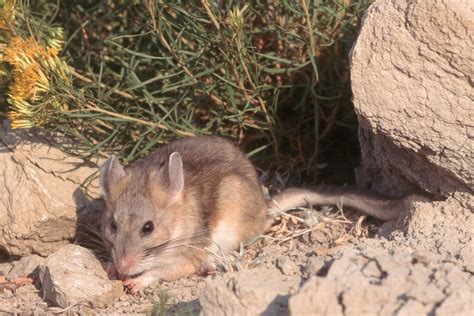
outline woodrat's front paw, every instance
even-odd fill
[[[130,294],[135,295],[141,290],[142,290],[153,283],[157,281],[159,281],[154,277],[146,273],[136,278],[127,277],[123,280],[123,284],[127,289]]]

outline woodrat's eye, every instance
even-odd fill
[[[111,231],[115,233],[117,229],[117,228],[115,220],[112,220],[110,224],[110,227]]]
[[[150,234],[154,229],[154,225],[152,221],[148,221],[143,225],[142,230],[142,234],[147,235],[145,234]]]

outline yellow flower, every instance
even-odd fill
[[[3,8],[1,8],[0,13],[0,29],[6,27],[8,23],[13,23],[14,19],[14,12],[15,0],[5,0],[3,4]]]
[[[31,120],[27,119],[24,119],[22,114],[11,111],[8,113],[8,117],[12,123],[12,125],[11,125],[13,129],[18,128],[30,128],[34,126],[34,124]]]
[[[34,86],[38,81],[40,76],[38,73],[40,70],[40,65],[35,63],[27,66],[20,74],[16,71],[13,72],[13,76],[14,80],[12,85],[10,88],[10,94],[20,99],[24,99],[32,95],[34,91]]]
[[[245,19],[244,14],[248,7],[247,3],[242,9],[235,8],[231,10],[230,9],[229,15],[226,20],[227,20],[227,22],[233,29],[238,30],[242,29],[244,27],[245,23]]]
[[[30,64],[37,62],[43,57],[47,57],[48,53],[45,48],[37,43],[34,39],[30,38],[26,41],[20,37],[13,37],[7,47],[3,51],[4,55],[2,59],[12,65],[16,69],[25,67]]]
[[[67,65],[59,59],[57,49],[52,47],[48,49],[41,45],[31,38],[25,40],[20,37],[13,37],[7,47],[0,51],[1,55],[0,62],[6,62],[12,66],[12,83],[8,94],[8,100],[11,106],[11,109],[8,115],[12,123],[12,128],[26,128],[40,125],[46,123],[52,112],[63,111],[68,109],[63,105],[67,103],[52,92],[51,88],[60,79],[63,86],[70,87],[71,83],[69,78]]]
[[[58,49],[54,47],[51,47],[48,51],[49,55],[55,57],[58,55]]]

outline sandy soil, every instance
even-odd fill
[[[22,313],[39,315],[55,313],[154,314],[236,314],[298,314],[305,312],[320,314],[342,315],[373,314],[468,315],[473,308],[473,283],[474,264],[472,255],[474,218],[472,211],[459,202],[459,197],[455,196],[446,201],[433,203],[422,203],[397,221],[382,223],[349,211],[342,212],[336,208],[306,209],[278,217],[270,233],[240,251],[230,255],[216,255],[222,263],[222,270],[207,276],[198,276],[158,285],[133,296],[125,293],[108,308],[99,310],[90,308],[85,304],[80,304],[64,309],[52,307],[42,300],[42,290],[39,284],[19,287],[15,293],[5,290],[0,292],[0,313]]]

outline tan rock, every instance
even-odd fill
[[[7,277],[9,279],[14,279],[20,277],[28,277],[32,275],[37,270],[38,266],[44,262],[44,258],[37,255],[31,255],[22,258],[18,261],[14,263],[13,268],[8,272]]]
[[[48,256],[45,262],[39,268],[39,274],[43,291],[47,300],[60,307],[64,308],[77,303],[86,304],[91,304],[95,307],[104,307],[110,304],[123,293],[123,284],[119,281],[111,281],[100,263],[90,250],[76,245],[67,245],[56,252]]]
[[[77,211],[84,206],[73,196],[85,179],[97,170],[97,165],[87,164],[82,160],[65,154],[58,149],[50,145],[46,139],[29,131],[12,131],[5,127],[0,129],[0,178],[2,182],[0,189],[0,248],[10,255],[23,256],[34,253],[45,256],[70,242],[75,232]]]
[[[474,271],[474,258],[473,254],[474,244],[474,214],[460,202],[469,199],[461,194],[457,194],[442,201],[427,203],[419,203],[416,208],[410,211],[405,218],[399,218],[398,221],[384,224],[381,234],[386,236],[396,244],[403,245],[408,245],[420,252],[433,252],[441,256],[444,260],[455,263],[467,271]],[[392,232],[388,234],[385,232]]]
[[[276,262],[276,266],[280,271],[283,275],[290,275],[288,276],[294,275],[298,273],[299,269],[298,265],[288,257],[284,256],[282,256],[278,258]]]
[[[380,0],[373,3],[368,12],[359,37],[352,53],[351,78],[354,101],[360,124],[359,136],[362,150],[362,166],[358,173],[358,182],[384,192],[405,193],[416,188],[421,188],[436,195],[446,196],[455,191],[468,192],[472,194],[474,186],[474,90],[472,86],[474,75],[474,2],[467,0],[444,0],[386,1]]]
[[[283,277],[279,270],[272,268],[258,268],[250,270],[244,270],[215,277],[214,279],[206,281],[206,288],[199,298],[203,315],[281,315],[287,312],[287,303],[288,295],[296,290],[300,281],[298,277]]]
[[[13,264],[9,262],[4,262],[0,263],[0,276],[4,276],[8,275],[8,274],[11,270],[13,268]]]
[[[334,261],[325,277],[313,276],[289,299],[289,309],[291,315],[388,315],[396,314],[403,315],[426,315],[430,314],[451,315],[468,315],[474,308],[472,290],[473,277],[468,273],[464,272],[452,263],[439,261],[434,254],[429,254],[431,260],[424,262],[419,261],[413,252],[408,248],[391,251],[382,248],[361,251],[346,247],[342,253],[342,257]]]

